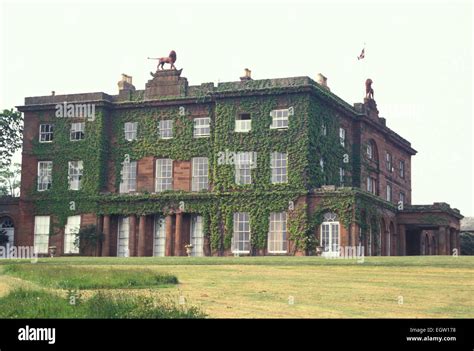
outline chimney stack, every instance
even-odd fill
[[[129,100],[131,97],[131,93],[135,92],[135,88],[133,84],[132,83],[132,76],[129,76],[125,74],[122,74],[122,78],[121,79],[118,83],[119,91],[119,96],[121,100]]]
[[[330,91],[330,89],[327,84],[327,77],[326,77],[320,73],[318,73],[316,77],[316,82],[320,85],[325,89],[329,91]]]
[[[252,80],[251,75],[251,70],[247,68],[245,68],[244,72],[244,76],[239,78],[242,81],[247,81]]]

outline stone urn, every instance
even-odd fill
[[[185,244],[186,253],[188,257],[191,257],[192,253],[193,245],[191,244],[187,244],[186,246]]]

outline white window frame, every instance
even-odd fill
[[[194,118],[194,125],[193,136],[194,138],[209,137],[210,135],[210,117],[198,117]]]
[[[233,216],[233,226],[232,249],[232,253],[237,254],[250,254],[250,242],[251,236],[250,221],[250,217],[249,213],[245,212],[236,212]]]
[[[70,132],[70,141],[79,141],[84,139],[85,137],[85,122],[79,122],[75,123],[71,123]]]
[[[240,114],[235,120],[235,127],[234,131],[237,132],[243,133],[247,133],[251,131],[252,119],[241,119],[241,116],[243,115],[247,115],[251,116],[250,114]]]
[[[343,167],[339,167],[339,181],[341,186],[344,186],[345,180],[345,169]]]
[[[270,156],[271,156],[271,178],[272,184],[279,184],[288,182],[288,154],[279,152],[272,152]]]
[[[374,156],[373,154],[374,150],[373,151],[373,146],[370,142],[368,143],[367,144],[367,151],[366,149],[367,153],[368,159],[372,160]]]
[[[74,216],[70,216],[67,218],[67,222],[65,226],[64,233],[64,254],[79,254],[79,246],[75,245],[76,238],[76,234],[79,232],[81,223],[81,215],[76,215]]]
[[[271,212],[269,219],[269,230],[267,243],[267,247],[268,253],[275,254],[286,254],[288,249],[287,234],[287,212]]]
[[[39,129],[39,142],[42,143],[49,143],[53,142],[54,138],[54,124],[50,123],[46,123],[44,124],[40,124]],[[42,140],[43,138],[42,139],[43,135],[45,138],[43,139],[49,139],[47,140]]]
[[[117,257],[129,257],[130,253],[129,251],[130,229],[130,217],[118,217],[117,236]]]
[[[69,190],[79,190],[81,189],[83,173],[83,163],[82,159],[77,161],[69,161],[68,164],[68,176]]]
[[[139,122],[126,122],[124,125],[124,134],[125,140],[130,141],[136,140],[137,139],[138,123]]]
[[[35,216],[34,235],[34,249],[36,253],[43,254],[47,254],[49,247],[50,225],[50,216]]]
[[[288,108],[284,109],[279,109],[273,110],[269,113],[272,118],[272,122],[270,126],[270,129],[288,129],[289,125],[289,116],[292,115],[292,109]]]
[[[346,130],[344,128],[340,128],[339,131],[340,142],[341,146],[345,147],[346,134]]]
[[[367,178],[367,191],[372,194],[375,195],[376,195],[376,180],[373,178],[369,176]]]
[[[253,152],[237,152],[234,157],[235,167],[235,183],[238,185],[245,185],[252,184],[252,171],[254,159],[253,158]]]
[[[209,178],[208,174],[209,162],[207,157],[193,157],[192,160],[192,191],[208,190],[209,186]]]
[[[321,234],[320,239],[321,245],[323,248],[322,257],[340,257],[340,224],[337,220],[337,216],[329,216],[325,215],[325,217],[320,227],[320,232]]]
[[[393,192],[392,185],[390,184],[386,184],[386,201],[387,201],[391,202],[393,198]]]
[[[154,220],[154,235],[153,252],[153,256],[158,257],[162,257],[166,255],[166,221],[164,216],[160,215],[155,215]]]
[[[173,120],[169,119],[167,120],[160,120],[158,124],[158,132],[159,138],[164,140],[173,138],[173,128],[174,124]]]
[[[386,154],[386,170],[390,172],[393,172],[393,160],[392,155],[391,153],[387,151]]]
[[[400,201],[404,204],[405,204],[406,198],[405,193],[403,192],[399,192],[399,201]]]
[[[137,161],[132,161],[128,162],[122,162],[121,179],[119,192],[123,194],[126,193],[135,192],[137,183]]]
[[[404,179],[405,177],[405,162],[404,160],[400,160],[399,163],[399,176]]]
[[[50,189],[52,185],[52,172],[53,162],[51,161],[38,161],[37,178],[37,191],[45,191]]]
[[[173,160],[168,158],[160,158],[155,160],[155,192],[162,192],[168,190],[173,190]]]
[[[203,217],[199,215],[193,215],[191,218],[190,239],[190,243],[193,247],[192,246],[191,256],[200,257],[204,256],[204,234],[203,230],[204,228],[203,221]]]

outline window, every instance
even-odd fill
[[[54,128],[53,124],[40,124],[39,137],[39,142],[44,143],[53,141],[53,132]]]
[[[120,193],[127,193],[131,192],[136,191],[136,184],[137,166],[137,162],[135,161],[129,161],[131,162],[126,162],[122,163],[121,179],[120,188]]]
[[[83,174],[83,161],[69,161],[68,166],[69,191],[70,190],[80,190],[81,186],[81,182]]]
[[[154,225],[154,248],[153,255],[156,256],[165,256],[166,233],[165,230],[165,218],[162,216],[157,215],[155,216]]]
[[[0,231],[3,231],[4,233],[7,237],[7,243],[10,243],[10,245],[14,245],[14,224],[11,218],[7,217],[1,217],[0,220]]]
[[[392,201],[392,186],[389,184],[387,184],[386,187],[386,200],[390,202]]]
[[[321,246],[323,247],[323,251],[322,256],[327,257],[335,257],[339,256],[339,244],[340,240],[339,233],[339,223],[337,220],[337,216],[333,213],[326,213],[320,228],[321,232]]]
[[[269,221],[268,246],[268,253],[287,253],[287,216],[286,212],[279,212],[277,213],[271,213]]]
[[[240,114],[235,121],[235,132],[247,132],[251,131],[251,115],[247,113],[243,113],[245,114]]]
[[[388,152],[386,152],[386,167],[387,171],[391,172],[393,171],[392,164],[392,155]]]
[[[203,226],[203,217],[198,215],[193,215],[191,219],[191,228],[190,243],[193,247],[191,253],[192,256],[204,256],[203,245],[204,241]]]
[[[287,153],[273,152],[271,155],[271,173],[272,171],[271,179],[273,184],[280,183],[287,183],[287,163],[288,165],[287,157]]]
[[[292,109],[281,109],[277,110],[272,110],[270,114],[272,118],[272,123],[270,127],[272,129],[279,129],[288,128],[288,117],[293,114],[292,113]]]
[[[159,138],[162,139],[171,139],[173,136],[173,120],[161,120],[160,119],[158,128]]]
[[[80,227],[81,218],[80,214],[75,216],[69,216],[67,219],[67,223],[65,227],[64,238],[64,254],[79,254],[79,247],[75,245],[76,235],[79,231]]]
[[[345,171],[344,168],[340,167],[339,170],[339,180],[340,186],[344,186],[345,175]]]
[[[167,190],[172,190],[173,176],[173,159],[156,159],[156,165],[155,192],[161,192]]]
[[[206,137],[210,136],[210,118],[208,117],[202,117],[200,118],[194,118],[194,137]]]
[[[120,217],[118,220],[117,246],[117,256],[120,257],[128,257],[129,255],[129,217]]]
[[[371,142],[370,141],[367,145],[367,155],[368,159],[372,160],[374,157],[374,153],[373,146]]]
[[[44,254],[48,252],[49,238],[50,228],[50,216],[35,216],[34,239],[34,249],[36,253]]]
[[[192,159],[192,191],[208,190],[208,183],[208,157],[196,157]]]
[[[340,143],[344,148],[345,146],[345,142],[346,132],[344,128],[340,128],[339,131]]]
[[[327,134],[327,128],[325,123],[324,122],[321,126],[321,132],[323,136],[326,136]]]
[[[254,162],[253,157],[254,153],[250,152],[238,152],[235,156],[235,183],[239,185],[252,184],[251,170]]]
[[[403,204],[405,204],[405,194],[402,192],[400,192],[399,195],[399,201]]]
[[[85,136],[85,123],[83,122],[79,122],[81,123],[73,123],[71,124],[70,133],[70,141],[72,141],[83,140]]]
[[[375,195],[377,192],[376,179],[371,177],[367,177],[367,191]]]
[[[324,172],[324,160],[321,156],[320,161],[320,167],[322,172]]]
[[[399,163],[399,174],[401,178],[405,178],[405,162],[402,160],[400,160]]]
[[[244,212],[239,213],[234,213],[234,223],[232,243],[232,253],[250,253],[250,229],[249,214]]]
[[[38,177],[37,190],[40,191],[44,191],[50,189],[52,184],[52,161],[39,161],[38,164]]]
[[[124,126],[125,136],[125,140],[130,141],[136,140],[137,138],[137,136],[138,122],[126,122]]]

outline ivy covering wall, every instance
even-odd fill
[[[309,214],[306,201],[296,201],[313,189],[326,185],[340,185],[339,168],[345,168],[344,185],[352,185],[350,176],[355,170],[357,158],[352,157],[354,148],[347,137],[345,149],[339,142],[339,124],[335,111],[311,93],[286,94],[279,89],[277,93],[268,89],[266,93],[250,96],[248,91],[236,96],[214,98],[196,101],[211,119],[211,136],[207,138],[193,138],[193,115],[184,103],[184,113],[178,100],[174,106],[151,107],[140,101],[123,109],[118,105],[112,111],[103,107],[96,109],[95,121],[86,121],[86,136],[83,141],[69,141],[70,118],[54,118],[54,143],[34,143],[33,154],[40,160],[53,160],[53,180],[51,189],[44,192],[32,191],[36,214],[51,214],[57,219],[54,223],[56,229],[64,227],[67,216],[86,213],[121,215],[165,214],[184,206],[184,213],[200,213],[204,219],[204,230],[213,252],[221,252],[230,248],[233,229],[233,212],[248,212],[250,216],[252,253],[266,248],[270,213],[288,211],[288,236],[294,243],[293,251],[311,251],[316,244],[314,230],[324,211],[331,210],[337,212],[345,226],[351,223],[356,196],[350,191],[326,200],[318,211]],[[189,160],[193,157],[208,157],[210,191],[193,192],[169,191],[157,194],[148,193],[137,187],[138,194],[118,194],[121,166],[127,154],[131,160],[139,160],[148,156],[170,158],[174,160]],[[252,170],[252,185],[236,185],[234,178],[234,164],[218,164],[218,152],[251,151],[257,153],[257,167]],[[284,184],[271,184],[270,156],[271,152],[286,152],[288,156],[288,182]],[[84,172],[81,191],[68,190],[68,161],[83,160]],[[271,110],[293,107],[295,114],[289,117],[289,128],[283,130],[271,129]],[[234,133],[236,116],[243,113],[251,114],[252,127],[249,133]],[[160,140],[157,133],[158,120],[171,119],[174,123],[172,139]],[[125,141],[124,134],[124,122],[138,122],[138,135],[136,141]],[[115,180],[115,193],[106,193],[107,182],[113,175]],[[51,120],[52,111],[39,116],[41,120]],[[321,157],[324,161],[324,171],[320,164]],[[346,154],[348,161],[342,162]]]

